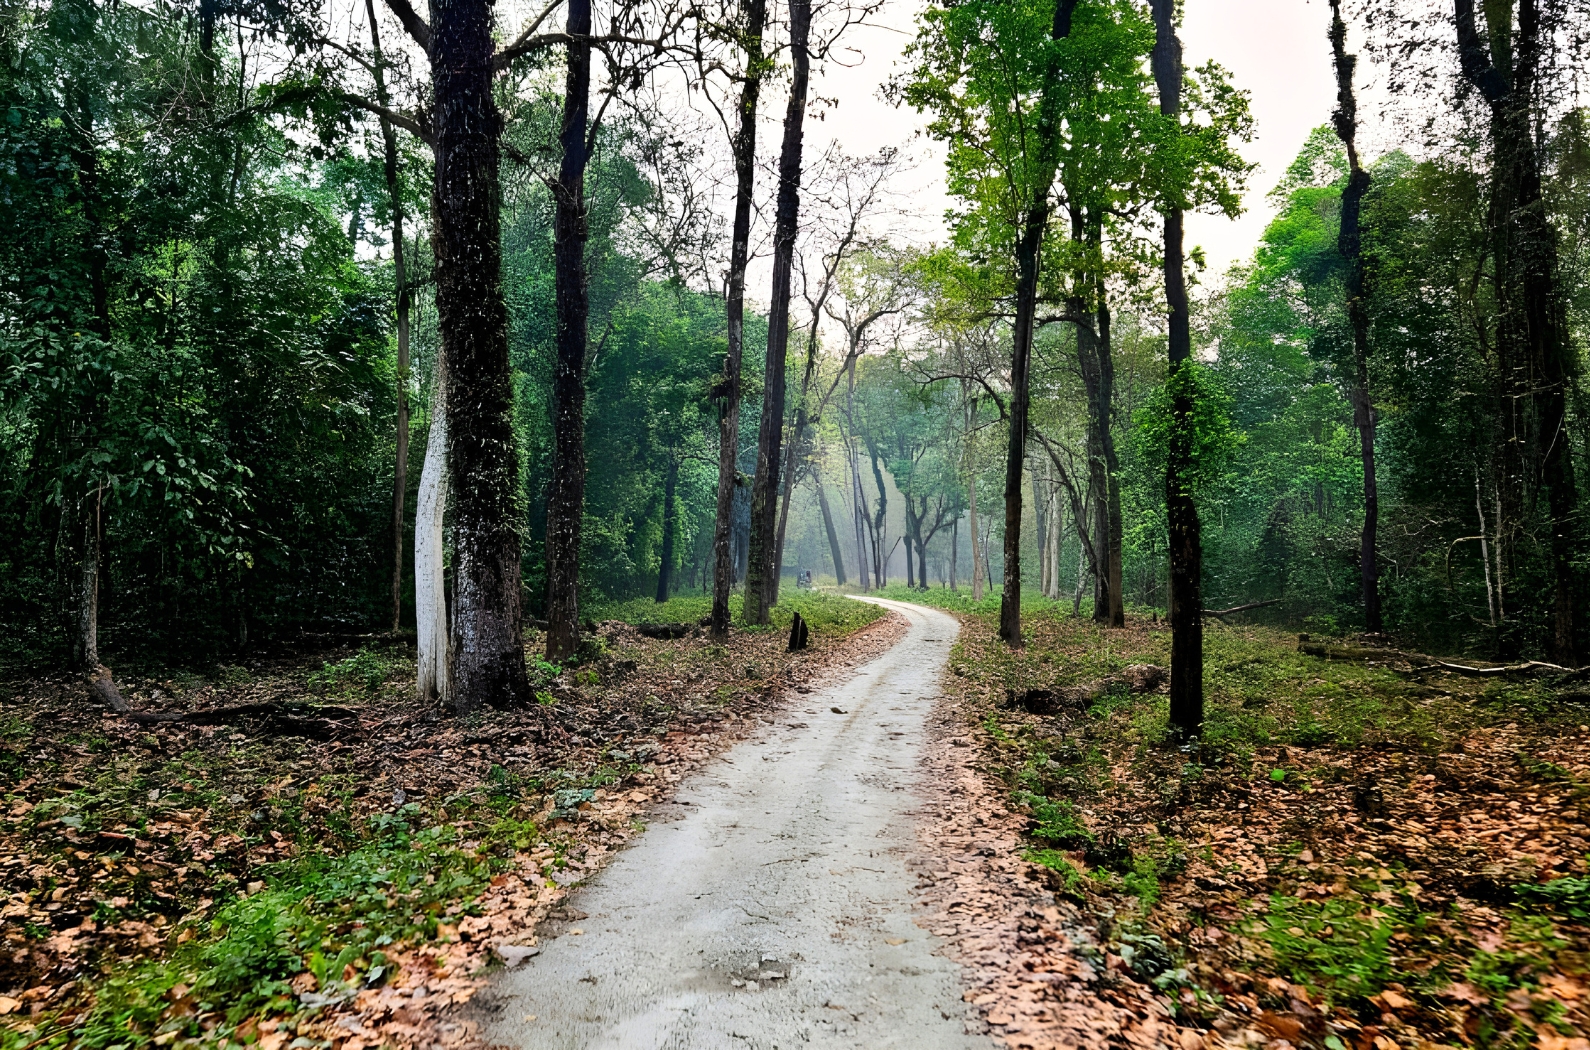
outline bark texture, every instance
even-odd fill
[[[736,200],[731,236],[731,254],[726,293],[727,349],[722,377],[714,392],[719,406],[719,471],[713,547],[713,602],[710,624],[711,637],[721,639],[727,636],[730,623],[729,599],[735,577],[732,545],[734,494],[738,481],[739,428],[741,407],[744,328],[744,300],[754,188],[756,141],[756,120],[763,66],[762,36],[766,18],[766,0],[748,0],[744,5],[744,48],[745,62],[739,107],[739,123],[732,145],[736,175]]]
[[[501,121],[492,96],[492,16],[488,0],[433,0],[430,48],[436,120],[433,246],[436,266],[436,300],[442,351],[447,361],[447,424],[454,504],[455,595],[453,625],[452,707],[461,714],[488,705],[513,705],[529,700],[522,642],[517,449],[511,423],[512,395],[505,308],[501,284],[499,149]]]
[[[789,0],[792,75],[781,148],[774,236],[774,253],[763,400],[759,427],[757,463],[752,492],[750,542],[744,607],[747,624],[767,625],[776,596],[778,579],[776,524],[776,509],[784,426],[789,314],[794,247],[797,236],[804,133],[810,59],[808,47],[811,16],[811,0]]]
[[[567,46],[566,83],[560,140],[562,152],[558,178],[552,187],[555,200],[554,245],[556,320],[556,360],[553,379],[554,452],[547,507],[546,557],[548,582],[546,658],[554,663],[573,656],[579,647],[578,583],[586,465],[584,441],[585,387],[589,307],[585,255],[587,236],[584,183],[589,151],[588,127],[591,68],[591,45],[572,43]],[[589,36],[591,29],[591,0],[569,0],[567,30],[570,36]]]
[[[1169,615],[1172,622],[1170,720],[1172,731],[1186,740],[1201,733],[1204,716],[1200,523],[1192,491],[1193,443],[1193,387],[1190,381],[1191,355],[1190,320],[1184,268],[1183,211],[1177,199],[1164,202],[1164,277],[1169,318],[1169,379],[1173,389],[1172,420],[1166,482],[1170,561],[1169,584]],[[1159,92],[1161,114],[1179,120],[1182,82],[1182,49],[1173,24],[1174,0],[1150,0],[1157,32],[1151,64]]]
[[[1567,394],[1576,369],[1559,282],[1556,235],[1550,223],[1543,198],[1541,151],[1535,139],[1534,97],[1543,49],[1550,46],[1550,29],[1542,25],[1541,0],[1519,0],[1515,28],[1512,5],[1487,5],[1488,39],[1478,34],[1473,0],[1453,0],[1461,71],[1488,102],[1493,156],[1489,227],[1494,277],[1500,309],[1496,342],[1499,435],[1497,549],[1499,592],[1515,584],[1517,536],[1543,488],[1550,534],[1548,552],[1553,568],[1553,656],[1567,665],[1576,660],[1573,569],[1575,484],[1566,434]]]
[[[450,706],[452,701],[449,670],[450,656],[450,636],[445,586],[444,519],[448,496],[447,416],[445,400],[445,362],[438,360],[435,402],[432,409],[417,499],[414,546],[416,622],[418,646],[418,691],[422,699],[435,700]]]
[[[1360,548],[1360,577],[1366,631],[1377,634],[1383,630],[1378,583],[1377,541],[1378,515],[1375,450],[1375,418],[1369,383],[1369,328],[1360,224],[1363,201],[1372,179],[1361,165],[1356,146],[1357,114],[1354,75],[1357,56],[1346,53],[1346,25],[1340,13],[1340,0],[1331,0],[1332,20],[1330,33],[1338,90],[1338,105],[1333,115],[1333,125],[1349,156],[1349,179],[1342,195],[1338,249],[1346,265],[1347,311],[1353,346],[1354,375],[1353,400],[1355,425],[1359,432],[1363,478],[1364,516]]]

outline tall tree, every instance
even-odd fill
[[[499,144],[501,120],[493,96],[494,53],[492,9],[487,0],[433,0],[433,27],[419,18],[405,0],[389,0],[389,5],[430,58],[434,101],[435,178],[432,210],[438,328],[446,361],[448,450],[454,513],[454,580],[451,679],[454,711],[467,712],[485,705],[520,704],[529,699],[522,641],[517,443],[512,430],[512,388],[501,274]]]
[[[1576,654],[1572,552],[1576,495],[1571,454],[1566,436],[1567,394],[1577,365],[1567,333],[1558,275],[1557,239],[1544,203],[1540,151],[1535,140],[1539,78],[1552,38],[1539,0],[1518,0],[1516,25],[1512,3],[1486,3],[1488,41],[1478,31],[1473,0],[1453,0],[1461,73],[1481,94],[1489,107],[1492,156],[1489,226],[1492,265],[1500,308],[1496,345],[1501,425],[1499,486],[1503,504],[1497,527],[1499,559],[1505,574],[1516,571],[1515,539],[1535,477],[1545,490],[1553,581],[1553,655],[1560,661],[1571,664]]]
[[[1331,0],[1332,21],[1329,33],[1337,81],[1337,107],[1332,116],[1335,131],[1347,151],[1350,172],[1342,192],[1338,249],[1346,265],[1346,306],[1352,342],[1354,373],[1352,392],[1354,422],[1359,432],[1363,482],[1364,516],[1360,544],[1360,574],[1365,630],[1376,634],[1384,630],[1380,604],[1377,550],[1379,507],[1375,452],[1375,414],[1369,383],[1369,319],[1360,227],[1363,202],[1372,178],[1362,166],[1356,146],[1357,112],[1354,78],[1357,56],[1346,53],[1346,25],[1341,15],[1340,0]]]
[[[750,229],[754,195],[757,111],[764,66],[763,37],[766,18],[766,0],[746,0],[743,7],[744,23],[741,28],[744,57],[737,126],[731,143],[736,175],[736,193],[726,298],[727,347],[722,378],[713,390],[719,405],[719,469],[713,545],[713,600],[710,624],[711,635],[719,640],[727,636],[730,623],[729,599],[734,580],[732,549],[734,493],[739,483],[738,465],[744,335],[744,297],[750,254]]]
[[[776,522],[778,483],[785,419],[787,357],[794,250],[798,229],[804,131],[810,64],[811,0],[789,0],[789,14],[792,73],[781,148],[773,246],[774,254],[768,321],[769,327],[756,467],[752,491],[750,540],[743,615],[747,624],[768,625],[778,585]]]
[[[1202,548],[1199,515],[1193,498],[1194,394],[1189,304],[1187,296],[1183,240],[1183,203],[1180,188],[1173,188],[1161,203],[1164,223],[1164,278],[1169,327],[1168,378],[1172,400],[1172,419],[1166,475],[1166,495],[1170,551],[1170,580],[1169,613],[1172,623],[1170,722],[1174,732],[1187,739],[1200,734],[1204,718],[1203,667]],[[1150,0],[1157,35],[1151,63],[1159,93],[1161,111],[1179,131],[1182,87],[1182,49],[1174,24],[1174,0]]]
[[[410,351],[410,313],[411,291],[408,285],[405,256],[404,206],[400,178],[397,130],[388,116],[380,118],[383,147],[383,171],[391,211],[397,357],[397,407],[392,520],[391,628],[395,631],[400,627],[404,554],[405,502],[408,484]],[[373,58],[372,72],[378,105],[389,110],[391,102],[386,76],[386,60],[382,47],[374,0],[366,0],[366,13],[370,28]]]
[[[571,657],[579,647],[578,585],[586,467],[584,439],[589,300],[586,270],[585,174],[590,152],[589,110],[591,79],[591,46],[582,40],[591,34],[591,0],[567,0],[567,63],[560,143],[562,151],[558,177],[551,185],[555,201],[554,248],[557,318],[553,397],[554,456],[552,481],[548,495],[546,545],[548,592],[546,657],[553,662]]]

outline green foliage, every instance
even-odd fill
[[[320,671],[309,674],[308,682],[311,687],[339,691],[361,691],[368,694],[378,692],[393,673],[393,662],[390,657],[364,647],[356,653],[336,663],[325,663]]]
[[[1230,464],[1246,437],[1234,426],[1232,416],[1233,400],[1216,373],[1195,362],[1189,362],[1153,394],[1134,419],[1133,439],[1136,444],[1138,468],[1151,477],[1164,477],[1173,425],[1172,406],[1178,396],[1189,397],[1194,405],[1191,421],[1193,436],[1189,480],[1195,494],[1224,480]]]
[[[1521,884],[1514,888],[1521,898],[1548,906],[1561,915],[1578,920],[1590,920],[1590,878],[1570,877],[1557,878],[1542,884]]]
[[[1257,934],[1270,945],[1278,965],[1297,982],[1316,988],[1336,1000],[1361,1000],[1382,990],[1396,974],[1390,946],[1392,937],[1400,931],[1417,931],[1423,923],[1417,912],[1389,909],[1366,913],[1360,900],[1334,897],[1321,901],[1306,901],[1279,894],[1270,897],[1268,912],[1255,922]]]
[[[1058,877],[1059,891],[1074,900],[1085,901],[1088,888],[1087,878],[1064,854],[1052,849],[1026,850],[1023,854],[1024,859],[1055,872]]]
[[[1096,837],[1081,821],[1072,802],[1068,799],[1052,800],[1035,794],[1028,794],[1018,799],[1032,809],[1036,824],[1028,833],[1034,838],[1068,848],[1074,848],[1093,843]]]
[[[779,601],[772,611],[772,629],[787,629],[798,611],[814,633],[844,635],[886,616],[886,611],[879,606],[824,592],[798,590],[787,579],[781,588]],[[646,599],[598,605],[590,613],[597,620],[618,620],[629,623],[698,623],[712,612],[710,595],[677,596],[662,604]],[[731,617],[738,622],[743,606],[742,596],[737,594],[730,598]]]
[[[341,858],[313,855],[266,869],[265,887],[221,908],[207,925],[196,928],[197,937],[167,955],[110,978],[99,991],[92,1009],[72,1023],[70,1045],[88,1048],[164,1045],[172,1035],[195,1037],[201,1034],[190,1010],[217,1011],[224,1020],[219,1035],[257,1012],[294,1013],[351,998],[360,988],[379,985],[391,974],[385,948],[454,936],[450,923],[471,912],[471,898],[488,884],[492,874],[508,865],[514,849],[526,847],[536,834],[535,825],[504,819],[490,826],[479,845],[462,843],[451,826],[415,827],[420,811],[413,805],[372,820],[367,842]],[[304,971],[314,975],[316,991],[297,995],[289,982]]]

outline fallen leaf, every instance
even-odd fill
[[[1416,1005],[1413,1001],[1393,990],[1387,989],[1381,993],[1381,999],[1391,1010],[1402,1010]]]

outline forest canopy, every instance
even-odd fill
[[[5,7],[0,252],[0,608],[8,660],[99,666],[98,650],[210,657],[312,633],[418,629],[422,639],[494,638],[464,680],[482,703],[519,697],[521,624],[547,624],[549,656],[575,653],[582,610],[646,595],[711,594],[717,611],[749,575],[753,625],[795,579],[862,591],[888,584],[1029,590],[1107,623],[1169,613],[1180,497],[1199,524],[1199,608],[1258,606],[1253,616],[1328,634],[1385,631],[1434,650],[1567,661],[1586,647],[1583,400],[1587,122],[1544,29],[1476,24],[1463,5],[1399,60],[1372,4],[1364,11],[1371,55],[1394,78],[1445,61],[1449,88],[1403,99],[1433,116],[1421,140],[1359,163],[1351,56],[1336,48],[1345,93],[1268,196],[1276,212],[1249,260],[1220,275],[1193,269],[1186,352],[1166,325],[1168,217],[1189,209],[1236,215],[1252,190],[1248,96],[1217,63],[1155,65],[1175,30],[1154,6],[1125,1],[928,6],[887,96],[947,146],[948,234],[939,245],[903,235],[899,149],[854,157],[803,132],[808,71],[877,10],[853,5],[568,8],[451,45],[404,2],[329,15],[306,8],[53,0]],[[494,75],[453,101],[434,78],[471,48],[495,50]],[[455,109],[497,122],[488,143],[449,131]],[[788,101],[779,142],[756,138],[770,99]]]

